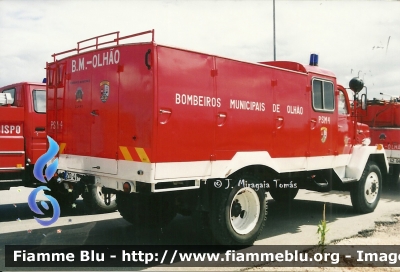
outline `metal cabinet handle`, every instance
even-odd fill
[[[160,109],[160,111],[159,109],[160,114],[171,114],[171,111],[167,110]]]

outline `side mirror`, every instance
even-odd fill
[[[367,108],[367,98],[366,94],[362,94],[361,99],[361,106],[362,110],[366,110]]]

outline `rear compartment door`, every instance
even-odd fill
[[[91,95],[92,102],[90,114],[89,118],[91,119],[91,161],[90,165],[91,169],[86,169],[92,171],[113,174],[117,174],[117,148],[118,114],[118,105],[119,76],[115,65],[108,65],[100,67],[96,67],[96,72],[92,74],[92,97]],[[102,52],[97,55],[101,56]]]

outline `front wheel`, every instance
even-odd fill
[[[379,201],[381,192],[382,184],[382,179],[381,172],[379,168],[376,164],[372,162],[368,162],[364,170],[360,180],[353,187],[350,191],[351,201],[354,208],[358,213],[369,213],[374,211]]]
[[[244,183],[242,178],[240,182],[231,187],[226,189],[222,188],[216,189],[213,195],[214,199],[214,205],[210,213],[210,220],[211,230],[216,241],[221,244],[226,245],[252,245],[262,231],[265,223],[267,212],[267,206],[264,188],[258,188],[250,186],[242,187],[237,184],[247,184],[248,186],[255,183],[247,179]]]

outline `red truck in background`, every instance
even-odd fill
[[[46,146],[47,142],[46,133],[46,89],[45,84],[39,83],[22,82],[6,86],[0,88],[0,189],[7,190],[11,187],[20,186],[34,187],[40,182],[35,179],[33,175],[33,168],[36,161],[47,150]]]
[[[400,98],[392,96],[390,100],[380,100],[376,99],[368,100],[366,109],[358,108],[358,113],[360,121],[370,126],[370,132],[372,144],[383,144],[390,167],[389,173],[391,174],[391,179],[396,182],[399,180],[400,168]]]
[[[22,82],[2,87],[0,89],[0,189],[7,190],[11,187],[20,186],[33,187],[43,185],[33,177],[33,168],[38,158],[44,154],[47,150],[46,115],[46,85],[43,83]],[[92,211],[101,212],[113,211],[116,209],[115,196],[113,198],[111,205],[105,206],[101,191],[101,188],[92,187],[88,188],[84,188],[82,195],[85,203]],[[62,204],[70,204],[76,199],[69,193],[67,184],[57,183],[57,187],[53,185],[51,194]]]
[[[73,184],[73,190],[82,190],[84,184],[93,184],[103,188],[106,204],[110,202],[110,194],[116,194],[117,207],[122,217],[139,228],[163,226],[172,220],[176,214],[189,215],[208,225],[217,243],[224,244],[252,244],[261,232],[267,215],[266,192],[276,201],[291,201],[300,189],[320,191],[341,190],[349,191],[354,209],[361,213],[373,212],[379,202],[383,175],[387,173],[388,165],[382,145],[369,146],[369,129],[367,125],[359,123],[351,111],[348,94],[344,88],[337,84],[335,74],[318,66],[317,56],[313,54],[309,65],[286,61],[251,63],[154,43],[154,30],[122,37],[115,32],[78,42],[76,48],[52,55],[53,61],[47,64],[47,133],[60,144],[58,177]],[[121,42],[145,34],[152,34],[151,42],[125,43]],[[356,96],[363,88],[363,81],[354,78],[349,84]]]

